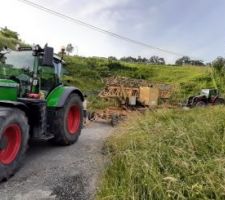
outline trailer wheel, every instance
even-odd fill
[[[81,99],[77,94],[71,94],[68,98],[65,104],[64,108],[60,109],[58,114],[57,119],[54,119],[53,129],[55,137],[50,141],[54,143],[54,144],[65,145],[69,145],[75,143],[78,139],[81,132],[82,127],[83,123],[83,107]]]
[[[112,127],[114,127],[118,125],[119,123],[119,116],[117,115],[112,115],[111,119],[111,123]]]
[[[21,165],[26,152],[29,135],[29,128],[26,116],[23,112],[17,109],[5,108],[1,107],[0,110],[0,182],[4,180],[6,180],[13,175],[18,170]]]
[[[95,112],[88,112],[88,120],[90,121],[94,121],[96,117],[95,114]]]

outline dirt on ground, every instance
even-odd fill
[[[105,162],[106,161],[102,151],[103,144],[106,138],[112,133],[112,129],[108,123],[92,123],[83,129],[82,133],[77,143],[71,146],[65,147],[53,146],[46,142],[33,143],[30,147],[27,153],[27,156],[22,167],[17,174],[6,182],[0,183],[0,199],[3,200],[90,200],[94,198],[98,182],[99,175],[103,170]]]

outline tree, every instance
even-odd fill
[[[201,60],[193,60],[189,57],[187,56],[183,56],[183,57],[176,60],[176,65],[190,65],[201,66],[205,66],[204,62]]]
[[[135,58],[130,56],[128,57],[124,57],[120,58],[120,61],[126,62],[137,63],[146,63],[159,64],[164,65],[165,63],[165,62],[164,58],[161,58],[157,56],[153,56],[149,59],[148,59],[144,57],[138,56],[138,58]]]
[[[177,59],[175,63],[177,64],[175,65],[182,65],[187,64],[191,64],[191,60],[190,57],[186,56],[182,56],[184,57]]]
[[[3,27],[0,31],[0,33],[4,36],[8,38],[12,38],[18,40],[19,40],[19,34],[18,33],[11,30],[6,27],[4,29]]]
[[[120,61],[127,62],[127,58],[126,57],[122,57],[121,56]]]
[[[142,63],[142,57],[140,56],[138,56],[137,61],[138,63]]]
[[[113,56],[111,56],[107,58],[109,59],[107,60],[112,61],[117,61],[117,58]]]
[[[225,80],[225,59],[223,57],[219,57],[215,59],[212,63],[213,72],[212,75],[212,79],[215,87],[220,89],[224,88]]]
[[[165,65],[166,63],[164,58],[159,58],[159,60],[158,60],[160,65]]]
[[[123,57],[119,60],[121,61],[126,62],[137,62],[137,59],[130,56],[128,57]]]
[[[219,74],[222,75],[224,73],[225,69],[225,58],[221,57],[219,57],[215,59],[212,64],[213,69]]]
[[[191,60],[191,64],[197,66],[205,66],[204,62],[201,60]]]
[[[165,65],[165,59],[163,58],[161,58],[157,56],[152,56],[151,58],[150,56],[149,63],[151,64],[164,65]]]
[[[66,48],[66,53],[67,51],[68,55],[73,52],[74,48],[71,43],[69,44],[68,44]]]

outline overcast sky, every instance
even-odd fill
[[[225,0],[57,0],[29,0],[54,10],[75,18],[133,39],[147,43],[151,45],[202,59],[208,62],[218,56],[224,56],[225,52]],[[173,62],[176,57],[172,55],[159,52],[119,40],[64,20],[41,11],[24,4],[16,0],[1,1],[0,8],[0,27],[6,26],[11,29],[17,31],[22,39],[31,44],[36,43],[43,45],[47,42],[58,50],[63,45],[70,43],[78,47],[78,54],[84,56],[114,56],[118,57],[127,56],[142,56],[149,57],[153,55],[157,55],[165,57],[168,62]],[[77,50],[73,52],[76,54]]]

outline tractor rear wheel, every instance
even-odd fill
[[[16,109],[0,107],[0,182],[4,180],[6,180],[16,172],[21,165],[26,152],[29,135],[29,128],[28,124],[27,119],[24,113],[18,109]]]
[[[69,145],[75,143],[78,139],[81,132],[82,127],[83,123],[83,107],[81,99],[79,95],[75,94],[71,94],[68,98],[65,104],[64,108],[62,108],[59,112],[58,119],[56,119],[53,123],[53,128],[55,137],[50,141],[54,143],[54,144],[65,145]]]
[[[214,103],[214,105],[224,105],[225,104],[225,100],[222,98],[217,98]]]
[[[206,105],[207,104],[203,101],[199,101],[196,103],[196,107],[205,107]]]

